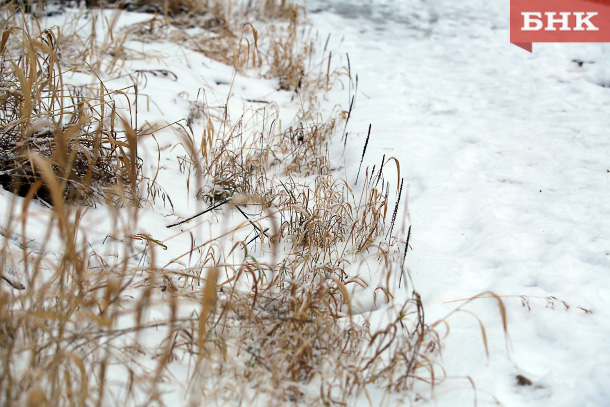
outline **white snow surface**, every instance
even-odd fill
[[[415,288],[422,296],[428,323],[435,323],[462,305],[467,312],[455,312],[447,319],[449,331],[443,342],[442,365],[448,378],[432,390],[424,382],[417,386],[420,406],[610,406],[610,235],[610,138],[608,132],[610,101],[610,47],[604,44],[534,44],[533,55],[509,43],[509,2],[429,0],[307,0],[308,17],[321,39],[331,35],[328,45],[336,60],[346,64],[348,53],[352,75],[358,74],[358,90],[347,130],[348,138],[345,150],[339,134],[333,144],[335,162],[353,186],[369,125],[372,129],[362,168],[379,164],[383,155],[397,157],[408,193],[408,212],[400,214],[397,224],[413,225],[406,263]],[[223,105],[229,92],[236,91],[229,107],[235,118],[252,107],[244,98],[265,100],[286,109],[284,127],[291,125],[290,93],[276,93],[276,82],[237,75],[232,89],[232,69],[202,56],[162,43],[133,43],[131,48],[156,58],[130,62],[124,71],[168,69],[177,79],[149,74],[143,80],[141,92],[160,103],[140,112],[140,120],[161,124],[185,118],[205,87],[207,101],[213,109]],[[184,153],[172,132],[162,132],[142,145],[142,154],[154,156],[160,146],[164,157],[146,169],[152,172],[160,166],[159,179],[176,206],[141,210],[139,230],[130,230],[134,222],[126,211],[120,227],[131,233],[149,233],[169,248],[158,252],[157,262],[171,268],[177,253],[188,252],[189,237],[164,226],[201,210],[175,159]],[[106,221],[106,208],[91,209],[83,219],[96,250],[106,253],[115,249],[103,241],[117,227]],[[211,213],[198,223],[197,240],[203,241],[229,226],[219,213]],[[372,323],[382,324],[386,317],[383,307],[364,298],[357,307]],[[328,111],[338,102],[346,110],[350,104],[347,89],[335,89],[329,96]],[[502,315],[496,299],[487,294],[464,305],[466,299],[488,291],[500,296],[507,315],[508,335],[504,335]],[[48,213],[36,206],[40,216],[30,220],[29,233],[44,231]],[[387,396],[375,393],[354,402],[357,406],[380,405]],[[11,202],[6,191],[0,191],[0,214],[6,219]],[[145,17],[134,13],[121,17],[121,25],[141,21]],[[185,401],[177,384],[168,397],[180,405]],[[76,75],[68,80],[96,83],[95,78]],[[518,386],[517,375],[530,379],[532,385]],[[127,78],[114,82],[115,89],[132,84]],[[477,317],[484,326],[489,353],[487,358],[482,332]],[[46,250],[61,252],[53,241]],[[177,383],[188,373],[176,371]],[[204,124],[196,122],[193,127],[200,132]]]
[[[481,320],[486,332],[490,355],[486,357],[480,325],[473,315],[459,311],[448,318],[450,331],[444,342],[442,363],[448,377],[422,405],[455,406],[610,406],[610,222],[610,141],[608,112],[610,108],[610,47],[606,44],[534,44],[533,55],[509,43],[509,2],[419,0],[309,0],[308,15],[323,39],[330,33],[329,48],[337,55],[349,54],[352,76],[358,73],[359,87],[349,126],[345,159],[348,180],[354,182],[369,123],[372,130],[363,166],[378,164],[383,154],[400,159],[401,174],[409,188],[408,213],[402,214],[413,230],[406,262],[417,291],[422,295],[428,323],[441,319],[469,298],[490,291],[501,297],[507,314],[508,336],[503,333],[501,313],[496,298],[478,298],[463,307]],[[350,105],[344,92],[335,96],[344,106]],[[530,379],[531,385],[518,385],[517,375]],[[342,153],[343,143],[335,142],[335,150]]]

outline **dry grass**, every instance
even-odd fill
[[[3,27],[0,68],[1,76],[0,133],[0,183],[7,189],[24,196],[31,190],[40,198],[51,204],[51,193],[34,161],[35,156],[47,158],[61,190],[60,194],[69,202],[92,202],[108,197],[109,190],[119,188],[123,198],[136,199],[135,189],[141,180],[139,171],[140,163],[137,157],[137,143],[129,137],[134,133],[129,124],[115,109],[114,98],[121,96],[119,92],[108,93],[101,83],[99,88],[93,91],[84,88],[76,89],[64,85],[62,77],[63,71],[58,57],[57,39],[58,31],[49,30],[33,35],[24,27],[15,27],[5,23]]]
[[[373,387],[407,395],[415,380],[437,381],[434,357],[439,349],[439,337],[426,323],[421,302],[415,293],[403,304],[395,304],[393,289],[401,272],[405,241],[384,240],[391,201],[398,207],[400,171],[395,159],[384,159],[379,169],[366,170],[358,193],[332,172],[327,145],[345,116],[339,110],[326,117],[316,114],[317,94],[328,87],[331,73],[325,69],[322,76],[306,71],[306,59],[313,55],[312,44],[300,41],[296,28],[303,9],[289,1],[252,2],[245,16],[257,15],[261,20],[279,19],[271,40],[240,20],[234,11],[204,3],[162,3],[171,11],[177,4],[191,11],[179,17],[152,16],[149,22],[122,30],[111,56],[101,52],[99,43],[79,53],[78,40],[64,39],[59,31],[28,32],[33,20],[14,16],[3,26],[1,134],[4,154],[12,154],[2,163],[8,186],[26,197],[12,200],[10,221],[2,230],[0,305],[0,404],[9,406],[144,405],[188,404],[347,405]],[[116,71],[126,54],[119,52],[131,35],[141,39],[170,38],[209,56],[219,56],[210,50],[230,47],[229,58],[217,57],[235,68],[278,79],[279,88],[296,92],[300,109],[293,128],[282,129],[276,107],[250,108],[236,119],[201,102],[174,130],[182,147],[181,170],[201,202],[240,220],[215,229],[212,237],[196,240],[193,232],[214,214],[209,210],[167,226],[176,234],[163,241],[137,231],[143,202],[154,206],[154,196],[142,194],[142,161],[137,156],[139,140],[148,130],[137,126],[136,109],[116,108],[116,98],[127,98],[122,106],[131,106],[127,90],[109,92],[100,80],[98,88],[64,86],[65,63],[71,69]],[[87,237],[87,203],[105,201],[117,255],[111,256],[96,250]],[[390,310],[379,327],[354,310],[353,293],[366,289]],[[205,46],[176,35],[183,23],[222,20],[222,25],[210,26],[211,38]],[[155,259],[170,240],[190,235],[191,243],[164,265]],[[27,239],[26,226],[40,218],[47,229],[34,241]],[[33,210],[34,197],[49,202],[48,211]],[[180,398],[166,394],[181,385]],[[76,49],[63,56],[57,46]],[[204,131],[195,135],[195,121]]]

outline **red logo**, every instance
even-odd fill
[[[532,53],[532,42],[610,42],[610,0],[511,0],[510,23],[510,42]]]

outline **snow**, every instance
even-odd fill
[[[348,53],[352,74],[359,75],[355,107],[347,127],[348,138],[345,150],[339,134],[332,144],[335,167],[341,168],[350,185],[354,184],[369,124],[373,126],[362,169],[380,163],[382,155],[397,157],[408,194],[408,211],[399,214],[397,225],[413,225],[407,264],[415,289],[421,294],[429,325],[448,317],[440,365],[448,377],[431,391],[426,383],[418,384],[415,406],[607,406],[610,402],[610,301],[607,291],[610,287],[610,146],[607,115],[610,104],[608,44],[534,44],[533,55],[509,43],[509,2],[429,0],[308,0],[308,17],[321,39],[331,34],[329,46],[337,63],[347,63]],[[277,92],[277,81],[234,74],[232,68],[172,44],[147,41],[126,44],[133,55],[153,55],[149,60],[133,60],[107,77],[115,90],[139,83],[140,101],[139,122],[159,127],[186,118],[204,97],[211,109],[222,108],[228,99],[233,118],[244,116],[244,122],[259,120],[253,106],[261,100],[282,108],[283,129],[298,124],[290,121],[294,113],[289,92]],[[166,228],[167,224],[201,211],[193,185],[189,190],[176,158],[187,153],[173,132],[159,132],[144,141],[140,151],[153,160],[146,172],[160,169],[158,182],[171,197],[174,207],[160,205],[138,211],[139,226],[130,211],[121,209],[118,223],[124,234],[147,236],[166,245],[155,250],[157,264],[169,269],[190,264],[186,257],[174,260],[194,244],[190,235]],[[91,258],[92,264],[101,267],[112,258],[121,261],[120,236],[109,236],[118,229],[104,207],[89,210],[81,221],[90,238],[91,249],[103,255],[103,261]],[[245,222],[212,212],[182,230],[192,232],[197,245]],[[356,293],[355,313],[365,315],[372,325],[387,323],[387,310],[369,289]],[[45,232],[49,213],[33,202],[35,213],[28,219],[28,236]],[[358,406],[401,403],[394,396],[372,391],[369,402],[364,398],[354,401]],[[330,112],[337,102],[346,110],[350,102],[346,89],[333,89],[325,106]],[[150,260],[137,255],[151,240],[134,240],[130,264],[139,266]],[[115,29],[146,20],[147,15],[122,12]],[[0,213],[3,219],[11,217],[12,197],[0,190]],[[76,72],[64,80],[74,84],[98,83],[90,73]],[[61,254],[60,238],[32,248]],[[501,308],[491,292],[500,297],[507,314],[508,336],[504,333]],[[178,384],[190,371],[179,364],[174,370]],[[193,115],[193,127],[199,135],[206,125]],[[355,263],[352,272],[376,277],[373,269],[365,272]],[[184,402],[177,385],[168,399]],[[484,325],[489,351],[487,358],[479,320]],[[32,128],[45,129],[51,124],[41,118]],[[150,319],[163,319],[163,311],[150,310]],[[76,19],[72,22],[85,31],[90,24]],[[532,385],[519,386],[517,375],[528,379]],[[398,240],[406,240],[405,228],[397,228]],[[99,24],[99,38],[105,38],[107,31]],[[18,265],[11,265],[11,275],[19,275]],[[118,107],[126,109],[126,101],[117,98]],[[438,324],[439,333],[445,334],[444,324]],[[153,74],[167,69],[172,75]],[[237,230],[242,240],[248,231]],[[105,21],[115,21],[111,11]],[[140,76],[128,75],[142,69]]]
[[[486,359],[479,322],[472,316],[459,311],[447,320],[451,329],[444,342],[443,365],[449,379],[435,389],[436,397],[428,404],[445,406],[494,405],[512,406],[606,406],[610,401],[610,324],[610,301],[605,293],[610,285],[610,229],[607,221],[610,210],[610,144],[607,115],[610,102],[608,67],[608,44],[534,44],[533,55],[509,43],[509,2],[455,1],[318,1],[308,1],[309,17],[323,38],[331,32],[330,50],[349,56],[352,72],[359,76],[359,89],[349,125],[345,159],[348,179],[354,181],[368,126],[373,125],[364,165],[373,166],[382,155],[398,157],[409,192],[408,213],[402,214],[413,227],[407,263],[416,289],[422,296],[428,322],[439,320],[473,296],[490,291],[501,297],[507,313],[509,337],[505,337],[496,298],[477,298],[464,307],[483,322],[491,355]],[[533,385],[518,386],[516,375],[527,377]],[[345,93],[335,95],[346,106]],[[343,150],[343,143],[335,143],[337,153]]]

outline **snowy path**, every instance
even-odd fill
[[[461,303],[456,301],[490,290],[503,297],[508,312],[510,348],[507,352],[497,304],[493,299],[478,299],[466,307],[484,321],[492,354],[487,361],[477,320],[465,313],[450,317],[451,333],[445,342],[444,361],[448,376],[454,377],[438,389],[438,406],[474,406],[474,396],[466,375],[476,382],[479,405],[530,406],[610,406],[610,236],[610,88],[610,45],[534,44],[533,55],[509,44],[509,1],[499,2],[437,0],[432,2],[390,0],[308,1],[309,16],[323,38],[331,32],[331,48],[349,54],[353,71],[359,74],[360,83],[346,151],[349,176],[354,179],[369,122],[373,127],[365,162],[372,166],[385,154],[399,158],[409,193],[410,222],[413,226],[412,248],[407,261],[417,290],[422,294],[429,322],[441,318]],[[518,386],[517,374],[531,380],[532,385]],[[346,106],[345,91],[339,101]]]

